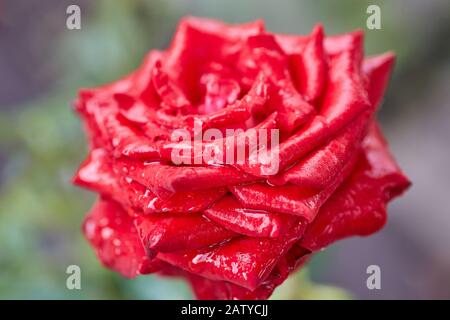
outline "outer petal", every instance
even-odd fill
[[[183,215],[151,215],[144,217],[140,216],[135,219],[135,223],[141,239],[146,249],[150,252],[168,252],[201,248],[219,243],[233,238],[236,234],[221,227],[197,214]]]
[[[77,171],[72,181],[79,186],[111,196],[116,195],[120,193],[120,187],[112,171],[112,167],[108,159],[108,155],[105,149],[97,148],[98,149],[93,149]]]
[[[322,205],[336,189],[349,174],[355,162],[357,153],[351,155],[349,159],[328,185],[322,189],[317,189],[294,185],[274,186],[270,186],[266,184],[259,183],[250,185],[234,186],[228,188],[242,204],[250,208],[258,209],[300,216],[310,222],[314,219]]]
[[[261,210],[243,208],[241,204],[231,196],[227,196],[216,203],[210,208],[204,211],[204,215],[210,219],[227,228],[241,234],[253,237],[278,237],[287,229],[291,226],[293,220],[297,220],[293,217],[287,217]]]
[[[349,179],[328,201],[323,207],[314,222],[308,227],[303,239],[301,245],[311,250],[316,251],[339,239],[354,235],[368,235],[380,229],[386,221],[386,203],[395,196],[400,194],[411,184],[399,169],[388,150],[386,143],[376,125],[373,124],[369,134],[364,143],[365,154],[359,161],[356,170]]]
[[[369,99],[371,103],[374,108],[378,107],[383,97],[395,59],[395,56],[389,52],[382,55],[366,58],[363,62],[363,70],[364,74],[368,77],[369,81],[368,89]]]
[[[132,221],[132,220],[124,210],[116,203],[110,200],[100,199],[94,206],[84,221],[83,228],[86,237],[94,248],[99,259],[105,266],[114,270],[127,277],[134,277],[138,275],[153,272],[158,270],[158,263],[149,258],[145,252]]]
[[[158,254],[158,257],[162,260],[193,273],[202,275],[203,277],[215,280],[225,280],[252,290],[256,289],[260,283],[268,277],[279,259],[289,250],[296,240],[300,238],[304,228],[304,224],[301,222],[289,231],[285,233],[283,237],[274,239],[243,238],[237,239],[211,249],[203,250],[195,250],[177,254],[173,253]]]
[[[307,43],[301,53],[295,54],[290,58],[290,65],[300,93],[304,95],[308,101],[313,101],[319,98],[325,85],[327,67],[326,58],[323,46],[323,29],[321,25],[317,25],[314,29]]]
[[[145,215],[159,213],[191,213],[200,212],[206,209],[217,200],[224,196],[227,191],[226,188],[215,188],[198,191],[175,192],[169,198],[160,198],[154,194],[147,188],[140,184],[133,181],[124,181],[122,184],[122,188],[124,188],[129,198],[130,205],[141,212]]]
[[[301,186],[318,189],[323,189],[333,183],[335,179],[339,179],[339,176],[345,166],[355,155],[359,150],[359,146],[362,139],[366,132],[367,123],[370,116],[366,113],[361,115],[332,140],[322,147],[312,152],[303,160],[280,175],[269,179],[271,183],[279,185],[290,183]]]
[[[330,129],[334,133],[346,125],[358,115],[364,111],[369,110],[370,106],[370,102],[365,88],[365,84],[360,70],[362,50],[362,38],[354,37],[350,48],[338,53],[330,58],[327,88],[320,111],[320,114],[326,118]]]
[[[134,180],[146,186],[154,192],[157,196],[180,191],[184,191],[199,190],[248,182],[258,180],[258,178],[243,173],[231,167],[227,166],[191,167],[178,167],[166,165],[159,163],[145,163],[138,161],[117,160],[118,169],[121,170],[128,176]]]

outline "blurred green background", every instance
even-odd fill
[[[71,186],[70,178],[87,152],[80,121],[69,106],[79,88],[98,85],[117,79],[137,67],[144,56],[151,48],[166,48],[181,16],[187,15],[208,16],[231,22],[243,22],[260,18],[265,20],[267,29],[274,32],[308,34],[316,22],[322,22],[328,35],[360,28],[366,31],[366,52],[372,54],[393,50],[398,56],[396,68],[380,117],[399,161],[413,181],[414,189],[389,208],[389,226],[372,238],[344,240],[315,257],[305,271],[293,277],[275,293],[274,298],[388,298],[450,298],[450,211],[446,198],[450,189],[449,164],[450,74],[450,2],[446,0],[357,1],[235,0],[128,0],[67,1],[63,0],[0,0],[0,298],[63,299],[183,299],[192,297],[189,289],[183,282],[148,276],[127,280],[101,267],[79,230],[83,216],[93,202],[95,195]],[[382,290],[369,291],[366,286],[366,267],[370,264],[380,265],[382,272]],[[67,290],[65,269],[72,264],[80,265],[82,274],[82,290]],[[367,8],[369,4],[380,4],[382,16],[382,30],[366,30]],[[66,25],[66,9],[69,4],[78,4],[81,8],[81,30],[67,30]]]

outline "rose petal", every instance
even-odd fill
[[[149,252],[168,252],[184,250],[190,250],[210,246],[230,239],[236,236],[236,234],[219,226],[212,222],[197,214],[173,215],[166,214],[158,215],[138,216],[135,220],[135,224],[143,244]]]
[[[178,167],[166,165],[157,162],[151,163],[146,163],[138,161],[119,159],[117,163],[119,170],[126,173],[127,176],[149,188],[154,193],[159,196],[168,192],[171,193],[182,191],[199,190],[218,187],[249,182],[258,180],[258,178],[238,171],[238,170],[228,166],[190,167]]]
[[[370,131],[364,142],[364,148],[365,154],[360,159],[354,172],[346,183],[342,185],[323,207],[314,222],[308,227],[303,239],[301,245],[311,250],[316,251],[339,239],[355,235],[368,235],[380,229],[386,223],[386,203],[395,196],[401,194],[411,184],[400,170],[390,154],[385,141],[376,125],[372,124]]]
[[[296,219],[292,217],[286,217],[265,211],[252,209],[243,208],[233,197],[229,196],[220,200],[208,209],[204,211],[204,215],[213,221],[232,231],[245,235],[253,237],[278,237],[290,226],[288,220]]]
[[[291,247],[301,236],[304,230],[304,224],[300,222],[280,238],[269,239],[265,238],[239,238],[213,248],[204,250],[195,250],[179,253],[159,253],[158,258],[171,264],[186,270],[195,274],[200,274],[204,277],[214,280],[225,280],[251,290],[257,288],[260,283],[268,277],[278,261]]]
[[[132,278],[138,275],[153,272],[158,270],[158,263],[148,257],[142,245],[135,228],[132,220],[124,210],[116,203],[112,201],[104,199],[100,199],[90,211],[83,224],[83,230],[86,237],[94,248],[99,259],[105,266],[114,270],[120,273],[124,276]]]
[[[327,64],[323,44],[323,29],[321,25],[317,25],[314,29],[302,51],[290,57],[290,65],[294,76],[294,80],[297,85],[299,92],[309,101],[313,101],[319,98],[325,85]]]

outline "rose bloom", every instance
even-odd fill
[[[384,93],[394,60],[392,53],[365,58],[363,51],[363,35],[361,31],[325,37],[321,25],[316,26],[308,36],[268,33],[261,21],[238,25],[230,25],[207,19],[185,18],[180,23],[170,47],[164,51],[151,51],[137,70],[114,83],[97,88],[81,90],[75,106],[84,123],[89,141],[89,155],[76,174],[73,182],[100,194],[85,220],[83,230],[102,264],[128,277],[151,273],[183,277],[190,282],[197,297],[201,299],[265,299],[315,252],[339,239],[356,235],[364,236],[376,232],[386,223],[386,203],[411,185],[393,159],[374,116]],[[200,160],[190,165],[173,163],[171,156],[174,150],[171,134],[176,128],[194,132],[194,125],[200,123],[202,129],[242,129],[235,135],[244,137],[250,129],[279,129],[281,139],[276,151],[268,155],[278,158],[278,172],[267,175],[267,163],[247,161],[221,165],[211,165]],[[200,141],[203,150],[213,141]]]

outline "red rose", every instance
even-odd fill
[[[372,234],[385,224],[387,202],[404,191],[410,183],[396,164],[378,127],[374,115],[383,95],[394,59],[391,53],[364,59],[362,32],[325,37],[320,24],[307,36],[278,35],[266,32],[261,21],[240,25],[228,25],[212,20],[189,18],[182,20],[169,50],[150,52],[140,68],[125,78],[100,88],[81,90],[75,107],[82,117],[89,137],[90,153],[74,178],[75,183],[99,193],[99,199],[85,220],[84,232],[104,265],[128,277],[154,272],[187,278],[199,299],[264,299],[314,252],[343,237]],[[270,149],[263,161],[253,161],[249,137],[253,129],[258,133],[264,130],[279,130],[279,145],[268,147],[274,137],[265,142],[256,141],[256,149]],[[227,145],[228,140],[244,138],[245,161],[223,162],[239,145]],[[234,135],[216,139],[198,138],[197,126],[201,131],[213,129],[219,134],[231,129],[238,129]],[[193,135],[186,141],[173,140],[173,133],[178,129]],[[203,153],[212,152],[218,163],[206,161]],[[200,153],[184,153],[195,150],[194,139],[198,144]],[[276,171],[268,171],[268,166],[275,163]],[[173,155],[181,151],[180,157],[176,162]]]

